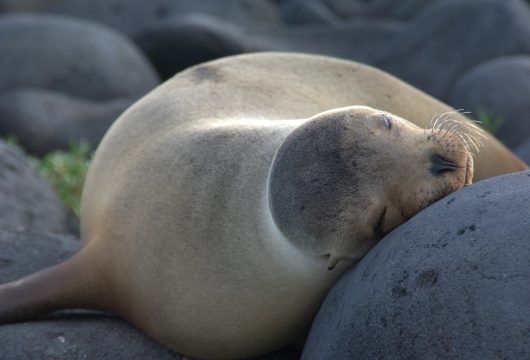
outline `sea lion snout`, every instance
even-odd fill
[[[437,153],[433,153],[430,158],[432,163],[431,169],[431,173],[436,176],[439,176],[447,172],[452,172],[458,169],[456,162],[441,155]]]

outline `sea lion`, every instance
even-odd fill
[[[14,321],[63,307],[86,307],[110,311],[120,315],[175,351],[202,358],[238,358],[256,355],[278,348],[304,335],[324,295],[339,275],[389,231],[429,204],[472,181],[474,160],[469,150],[475,138],[476,127],[453,114],[454,121],[442,117],[432,123],[433,129],[422,129],[406,120],[429,123],[433,115],[445,113],[451,109],[392,77],[367,66],[325,57],[275,53],[231,57],[191,68],[169,80],[127,110],[108,131],[95,154],[84,186],[81,215],[82,251],[64,263],[0,287],[0,322]],[[493,138],[487,136],[477,160],[486,152],[495,161],[509,161],[479,172],[485,176],[525,167]]]

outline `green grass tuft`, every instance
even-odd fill
[[[41,158],[34,157],[26,153],[20,144],[16,136],[12,135],[8,135],[2,139],[7,143],[17,148],[25,153],[34,169],[43,177],[50,182],[55,191],[66,206],[73,211],[75,215],[79,218],[80,210],[81,195],[85,177],[93,154],[89,143],[84,140],[70,142],[70,149],[66,151],[57,150],[50,153]]]
[[[492,115],[492,114],[485,111],[480,110],[477,114],[478,116],[479,124],[482,128],[490,133],[490,134],[495,135],[500,128],[504,123],[505,119],[501,117]]]
[[[32,157],[31,162],[36,170],[45,178],[49,181],[62,200],[75,214],[79,219],[80,211],[81,195],[85,177],[88,170],[92,154],[88,141],[80,140],[82,141],[71,142],[69,151],[54,151],[48,154],[41,159]]]
[[[6,143],[22,150],[18,139],[19,138],[14,135],[9,135],[2,139],[6,142]]]

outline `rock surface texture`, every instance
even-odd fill
[[[485,180],[452,194],[426,209],[387,236],[337,282],[325,300],[314,322],[303,353],[303,359],[463,359],[530,359],[530,244],[528,237],[530,226],[528,211],[530,200],[530,172],[522,172]]]
[[[86,139],[95,147],[108,128],[120,113],[136,100],[159,83],[158,76],[150,63],[129,39],[118,33],[94,23],[55,15],[22,15],[10,14],[0,17],[0,97],[0,136],[16,135],[23,148],[39,156],[53,150],[67,148],[71,140]]]
[[[347,19],[363,17],[376,18],[390,18],[402,20],[409,20],[415,16],[423,9],[430,5],[444,0],[399,0],[401,1],[390,0],[322,0],[328,7],[339,16]]]
[[[15,227],[25,228],[43,232],[60,233],[68,233],[73,231],[70,216],[49,183],[38,174],[33,168],[24,154],[16,148],[0,140],[0,224],[8,224]],[[4,252],[4,248],[0,248],[0,257]],[[3,263],[0,259],[0,268]]]
[[[94,150],[112,122],[135,100],[128,98],[121,98],[108,101],[92,101],[69,96],[62,93],[36,89],[20,89],[4,93],[0,97],[0,134],[7,134],[15,136],[27,152],[41,156],[58,149],[64,150],[69,149],[71,141],[83,139],[89,142]]]
[[[87,141],[95,148],[109,127],[119,115],[133,103],[135,99],[123,98],[107,101],[91,101],[69,96],[62,93],[36,89],[19,89],[4,93],[0,97],[0,134],[6,134],[15,135],[26,151],[39,156],[43,156],[52,151],[59,149],[65,150],[70,148],[70,141],[77,139],[83,139]]]
[[[528,139],[525,141],[515,149],[515,154],[520,157],[520,159],[527,163],[530,163],[530,138],[526,138]]]
[[[505,55],[530,53],[530,10],[527,3],[519,0],[500,1],[496,0],[446,0],[439,1],[428,7],[412,20],[406,32],[391,45],[383,58],[373,64],[385,70],[442,100],[447,100],[451,88],[458,78],[473,67],[485,61]]]
[[[255,23],[275,24],[279,22],[280,16],[275,6],[267,0],[203,0],[199,1],[179,0],[153,0],[149,1],[139,0],[108,0],[104,1],[84,0],[63,0],[48,9],[50,11],[86,19],[102,23],[130,36],[134,36],[149,26],[173,16],[179,16],[200,13],[210,15],[236,23],[247,25]]]
[[[121,97],[140,96],[158,84],[158,79],[152,67],[137,48],[123,35],[94,23],[55,15],[13,15],[0,16],[0,79],[0,92],[21,88],[41,88],[65,93],[72,96],[93,100],[108,100]]]

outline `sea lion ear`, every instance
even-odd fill
[[[338,263],[342,260],[340,257],[332,255],[330,255],[329,258],[328,266],[328,270],[333,270]]]

